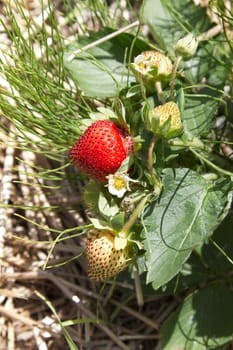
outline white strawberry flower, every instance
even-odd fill
[[[116,174],[111,174],[107,177],[108,181],[108,189],[111,194],[117,196],[118,198],[122,198],[126,192],[130,190],[129,184],[130,180],[132,182],[137,182],[129,177],[127,174],[123,173],[114,173]]]
[[[135,67],[137,67],[138,71],[142,72],[140,73],[144,73],[146,74],[151,69],[149,60],[145,59],[145,57],[141,54],[137,56],[134,60]]]

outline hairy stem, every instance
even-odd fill
[[[153,152],[156,140],[155,135],[153,135],[148,151],[148,168],[152,183],[154,187],[154,194],[159,195],[159,194],[161,190],[161,183],[159,177],[154,173],[153,164]]]
[[[159,100],[162,104],[165,104],[166,101],[163,94],[161,81],[157,81],[156,83],[155,81],[155,87]]]
[[[144,305],[144,301],[142,287],[140,278],[137,264],[135,264],[135,266],[133,268],[134,279],[136,295],[137,299],[137,303],[139,307],[142,307]]]
[[[120,236],[125,238],[129,235],[129,231],[136,221],[138,217],[138,216],[143,209],[148,199],[148,196],[145,196],[139,203],[133,212],[131,216],[127,222],[126,222],[121,231],[119,235]]]
[[[174,88],[176,76],[179,65],[182,59],[181,55],[180,57],[179,55],[176,59],[172,74],[172,75],[170,83],[170,100],[173,101],[174,101]]]
[[[194,155],[205,163],[213,169],[220,173],[224,175],[231,176],[232,178],[233,174],[233,173],[229,171],[223,169],[219,167],[210,161],[202,155],[194,150],[195,149],[190,148],[190,150]]]
[[[170,140],[168,141],[168,145],[171,146],[187,148],[191,148],[190,147],[202,150],[208,152],[209,152],[212,150],[200,140],[198,138],[194,138],[192,141],[182,142],[183,141]]]

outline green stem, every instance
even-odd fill
[[[185,142],[173,140],[169,140],[168,143],[170,146],[181,147],[187,148],[191,147],[192,148],[196,148],[204,151],[209,152],[212,150],[207,146],[200,140],[198,138],[194,138],[192,141],[188,141],[184,143]]]
[[[161,81],[156,81],[155,83],[155,87],[159,100],[162,104],[165,104],[166,101],[163,94]]]
[[[221,252],[226,259],[233,265],[233,261],[225,252],[211,237],[210,240],[212,243],[216,248],[217,249]]]
[[[174,101],[174,88],[176,76],[179,65],[182,59],[182,56],[178,56],[176,59],[172,74],[171,80],[170,83],[170,101]]]
[[[153,151],[155,144],[155,136],[154,134],[150,143],[150,145],[148,149],[148,168],[150,175],[152,179],[154,178],[153,165]]]
[[[156,140],[155,135],[153,135],[148,151],[148,168],[151,178],[152,184],[154,188],[154,194],[159,195],[161,188],[161,183],[159,177],[155,175],[153,168],[153,151],[155,144]]]
[[[231,176],[232,178],[233,174],[233,173],[223,169],[219,167],[207,159],[202,155],[194,150],[195,149],[190,148],[190,150],[196,157],[200,159],[205,163],[211,167],[211,168],[224,175]]]
[[[133,268],[134,279],[135,285],[135,289],[136,293],[137,301],[138,306],[141,307],[144,305],[144,301],[142,287],[140,278],[137,264],[135,264],[135,266]]]
[[[148,199],[148,198],[146,195],[139,203],[133,212],[131,216],[127,222],[124,225],[122,229],[119,234],[119,236],[123,238],[127,238],[128,235],[131,228],[137,220],[138,216],[144,207]]]

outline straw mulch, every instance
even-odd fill
[[[101,285],[93,283],[87,278],[85,258],[82,254],[83,250],[83,237],[71,238],[56,244],[48,259],[51,246],[58,232],[85,224],[86,216],[79,189],[74,190],[65,178],[58,189],[56,181],[40,179],[37,169],[51,170],[57,168],[59,164],[33,152],[17,149],[18,141],[13,128],[1,115],[1,122],[7,131],[1,132],[0,161],[0,200],[2,204],[0,208],[0,350],[65,350],[69,348],[58,320],[72,322],[65,327],[77,348],[94,350],[111,349],[155,349],[158,338],[158,330],[162,322],[176,304],[175,300],[169,303],[166,298],[147,297],[143,307],[138,307],[133,281],[118,283],[108,282],[102,290]],[[41,11],[36,0],[22,2],[25,11],[40,23]],[[68,35],[76,30],[75,23],[73,28],[67,28],[62,13],[62,2],[57,2],[58,18],[60,13],[61,29],[63,35]],[[0,28],[0,50],[7,50],[11,43],[3,28]],[[0,15],[3,19],[5,2],[1,1]],[[0,85],[6,86],[6,82],[1,80]],[[44,269],[45,263],[52,268]]]

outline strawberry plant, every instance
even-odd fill
[[[232,211],[233,177],[232,150],[232,60],[233,56],[232,35],[232,5],[215,1],[211,2],[207,8],[196,1],[182,0],[175,2],[168,0],[145,0],[140,8],[140,19],[121,30],[111,27],[107,15],[105,20],[108,25],[100,26],[100,30],[84,32],[75,40],[60,41],[53,35],[53,47],[41,47],[46,53],[44,60],[37,60],[30,47],[24,50],[25,62],[18,61],[9,69],[7,61],[2,63],[2,72],[12,87],[12,94],[4,89],[0,98],[2,112],[20,132],[20,148],[31,147],[34,152],[43,153],[56,162],[65,162],[65,166],[73,171],[72,177],[68,179],[76,196],[77,183],[81,187],[87,221],[82,230],[85,237],[84,251],[88,278],[98,283],[114,279],[120,282],[132,283],[136,271],[136,290],[153,295],[177,296],[180,305],[163,321],[159,345],[162,350],[183,349],[223,349],[232,341],[233,327],[233,316],[232,268],[233,260]],[[15,19],[14,25],[17,58],[23,56],[20,47],[18,36],[20,30]],[[27,82],[24,86],[19,85],[18,74]],[[8,98],[15,100],[13,106],[9,105]],[[50,22],[57,22],[51,15]],[[54,32],[60,29],[54,25]],[[149,35],[144,34],[147,27]],[[60,91],[60,102],[57,95]],[[60,176],[59,165],[57,171]]]
[[[161,347],[165,350],[179,348],[191,349],[191,344],[198,343],[197,349],[215,349],[231,340],[233,325],[228,307],[232,309],[232,293],[230,280],[232,265],[232,253],[227,253],[229,245],[227,237],[224,246],[225,271],[217,271],[203,252],[215,246],[217,255],[222,249],[214,238],[217,231],[229,222],[232,198],[232,162],[222,155],[218,146],[229,140],[222,140],[215,126],[220,111],[227,107],[230,98],[224,91],[226,82],[230,79],[229,60],[232,49],[226,37],[227,33],[211,31],[213,25],[203,9],[190,2],[180,1],[175,4],[170,1],[162,1],[155,6],[153,1],[146,0],[141,10],[142,21],[148,24],[154,41],[150,42],[128,33],[118,34],[105,41],[106,34],[112,33],[111,27],[99,33],[90,33],[90,37],[80,38],[79,43],[65,49],[65,67],[85,97],[98,99],[102,106],[88,116],[93,123],[78,140],[70,153],[75,164],[92,178],[102,181],[103,177],[95,174],[96,169],[103,166],[105,184],[90,180],[84,190],[84,197],[94,216],[90,219],[95,229],[100,231],[100,238],[90,240],[86,247],[90,277],[98,280],[107,279],[128,266],[129,274],[135,264],[142,277],[142,283],[149,284],[157,291],[179,293],[188,293],[179,309],[165,322],[162,331]],[[112,131],[105,150],[105,137],[96,129],[94,139],[88,140],[81,152],[85,153],[85,159],[79,158],[78,147],[89,131],[101,122],[115,123],[117,128],[123,127],[134,141],[134,152],[122,154],[116,167],[109,168],[107,162],[118,161],[119,150],[115,148]],[[122,252],[128,247],[126,242],[118,251],[114,244],[115,240],[122,238],[122,229],[128,225],[129,229],[124,237],[135,246],[134,255],[130,257],[128,263],[121,263]],[[215,304],[224,298],[218,316],[230,325],[224,336],[215,334],[219,322],[208,323],[207,318],[214,319]],[[205,308],[208,299],[212,308],[209,315],[200,314],[201,302]],[[87,44],[103,38],[98,45],[89,48]],[[91,172],[87,166],[89,150],[91,155]],[[219,48],[220,40],[225,41],[224,51]],[[105,258],[105,247],[112,252]],[[225,109],[226,123],[230,111]],[[194,321],[188,322],[191,313]],[[99,145],[103,153],[99,157]],[[119,259],[120,267],[115,263]],[[223,68],[222,59],[226,62]],[[200,283],[205,287],[199,288]],[[127,176],[127,181],[122,180]]]

